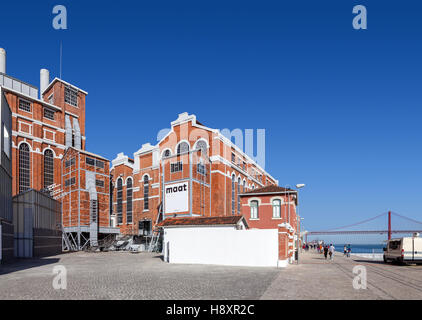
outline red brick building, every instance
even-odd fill
[[[49,79],[49,72],[45,69],[40,69],[40,89],[6,74],[5,52],[3,49],[2,61],[0,71],[0,86],[12,113],[12,191],[13,195],[32,189],[38,190],[47,189],[63,204],[63,221],[65,232],[76,243],[79,250],[91,235],[94,245],[102,231],[115,232],[111,229],[100,229],[110,227],[109,178],[109,161],[97,155],[92,154],[85,151],[86,142],[85,131],[85,112],[87,92],[59,78]],[[95,185],[95,193],[97,197],[98,218],[97,235],[90,226],[92,217],[92,189],[89,193],[86,178],[90,171],[96,174],[94,180],[102,181],[104,186]],[[102,163],[102,167],[91,166],[85,161],[91,157],[95,163]],[[66,167],[69,158],[73,158],[71,167]],[[73,181],[73,183],[66,185],[66,181]]]
[[[66,245],[68,250],[80,250],[88,246],[94,247],[98,245],[98,240],[104,239],[107,235],[119,233],[118,228],[110,228],[110,164],[108,160],[98,155],[82,150],[71,147],[66,149],[62,162],[62,179],[63,191],[61,199],[62,207],[62,219],[63,227],[66,238]]]
[[[296,229],[298,228],[300,233],[300,225],[298,225],[298,217],[296,213],[296,209],[298,202],[298,194],[296,190],[288,189],[279,186],[271,185],[246,192],[241,195],[242,214],[246,219],[250,228],[265,229],[279,229],[279,261],[292,260],[294,252],[296,248]]]
[[[157,222],[169,217],[221,216],[236,215],[242,213],[240,194],[269,185],[277,185],[278,182],[252,159],[222,134],[219,130],[210,128],[197,121],[196,116],[183,113],[176,120],[171,123],[171,131],[155,145],[145,144],[133,155],[133,160],[121,153],[112,162],[111,172],[114,186],[113,197],[112,219],[123,233],[132,234],[148,233]],[[147,226],[150,230],[145,230],[141,226]]]
[[[60,189],[61,185],[61,160],[66,148],[72,146],[79,149],[85,150],[85,103],[87,92],[75,86],[57,78],[50,82],[48,69],[40,69],[40,94],[37,87],[7,75],[4,70],[0,70],[0,86],[2,86],[5,97],[12,112],[12,144],[13,174],[12,189],[14,195],[32,188],[38,190],[53,186]]]

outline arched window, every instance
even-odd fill
[[[29,189],[30,187],[30,152],[29,145],[25,143],[22,143],[19,148],[19,192],[23,192]]]
[[[201,150],[202,155],[203,154],[207,154],[207,143],[205,141],[201,140],[199,140],[196,145],[196,150]]]
[[[53,153],[51,150],[47,149],[44,153],[44,188],[46,188],[54,183],[54,158]]]
[[[278,199],[276,199],[272,201],[273,211],[273,218],[280,218],[281,216],[281,201]]]
[[[126,198],[127,202],[126,213],[127,219],[126,223],[129,224],[133,223],[132,222],[132,198],[133,194],[132,185],[132,179],[130,178],[128,178],[126,186],[126,190],[127,194]]]
[[[118,224],[122,224],[123,223],[122,206],[123,208],[122,201],[123,203],[122,196],[123,193],[122,188],[122,178],[119,178],[117,181],[117,222]]]
[[[167,158],[171,156],[171,151],[168,149],[166,149],[163,153],[163,158]]]
[[[144,178],[144,210],[148,210],[149,208],[149,179],[147,175],[145,175]]]
[[[239,176],[238,180],[237,191],[238,195],[237,193],[237,198],[238,214],[242,213],[241,212],[241,207],[240,196],[241,190],[240,192],[241,184],[241,180]]]
[[[178,145],[177,150],[177,154],[181,154],[189,151],[189,144],[186,142],[182,142]]]
[[[234,216],[235,212],[235,176],[233,173],[232,178],[232,213]]]
[[[252,201],[251,201],[250,205],[250,209],[251,219],[258,219],[259,215],[258,214],[258,201],[254,200]]]

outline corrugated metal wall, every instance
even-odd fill
[[[13,252],[14,248],[13,241],[13,229],[12,222],[13,218],[12,199],[12,158],[11,153],[12,147],[11,143],[12,137],[12,123],[11,112],[1,87],[0,88],[0,223],[2,231],[0,237],[0,259],[3,262],[13,258]],[[4,145],[5,139],[5,134],[4,127],[7,131],[10,139],[8,148],[10,152],[9,157],[3,151],[8,147]]]
[[[3,92],[0,87],[0,220],[3,219],[7,220],[11,223],[13,215],[12,206],[12,170],[11,151],[10,151],[10,155],[8,158],[3,151],[5,147],[3,144],[4,142],[4,138],[3,125],[9,133],[10,140],[9,143],[9,150],[11,150],[11,146],[12,132],[12,123],[11,112]]]
[[[60,203],[41,192],[33,190],[29,190],[13,197],[13,216],[15,243],[15,257],[30,257],[57,254],[61,252],[61,211]]]

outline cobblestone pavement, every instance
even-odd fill
[[[111,252],[91,253],[77,252],[36,260],[21,261],[11,264],[6,264],[0,267],[0,299],[190,299],[258,299],[281,271],[273,268],[229,267],[219,266],[170,264],[163,262],[159,255],[148,253]],[[67,290],[55,290],[52,286],[54,276],[52,268],[57,265],[64,265],[67,270]]]
[[[319,254],[314,251],[301,254],[300,264],[292,266],[280,273],[260,299],[351,299],[370,300],[381,299],[422,299],[422,265],[410,265],[406,266],[390,264],[356,256],[349,258],[344,257],[338,252],[332,261],[324,259],[323,255]],[[364,266],[366,271],[367,289],[353,289],[353,278],[360,274],[352,272],[355,266]]]
[[[0,299],[184,299],[188,300],[203,299],[422,299],[422,266],[408,266],[388,265],[359,257],[345,258],[337,255],[333,261],[325,261],[322,256],[315,253],[303,253],[299,265],[291,265],[286,269],[169,264],[162,261],[159,255],[148,253],[133,254],[125,252],[89,253],[77,252],[41,259],[23,260],[0,266]],[[67,268],[67,290],[53,290],[53,266],[62,265]],[[367,289],[354,290],[352,284],[354,275],[352,270],[355,265],[366,266],[368,282]]]

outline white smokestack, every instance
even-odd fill
[[[40,72],[40,93],[41,97],[44,90],[48,87],[49,83],[49,71],[46,69],[41,69]]]
[[[6,53],[5,49],[1,48],[0,49],[0,73],[4,73],[5,75],[6,71]]]

